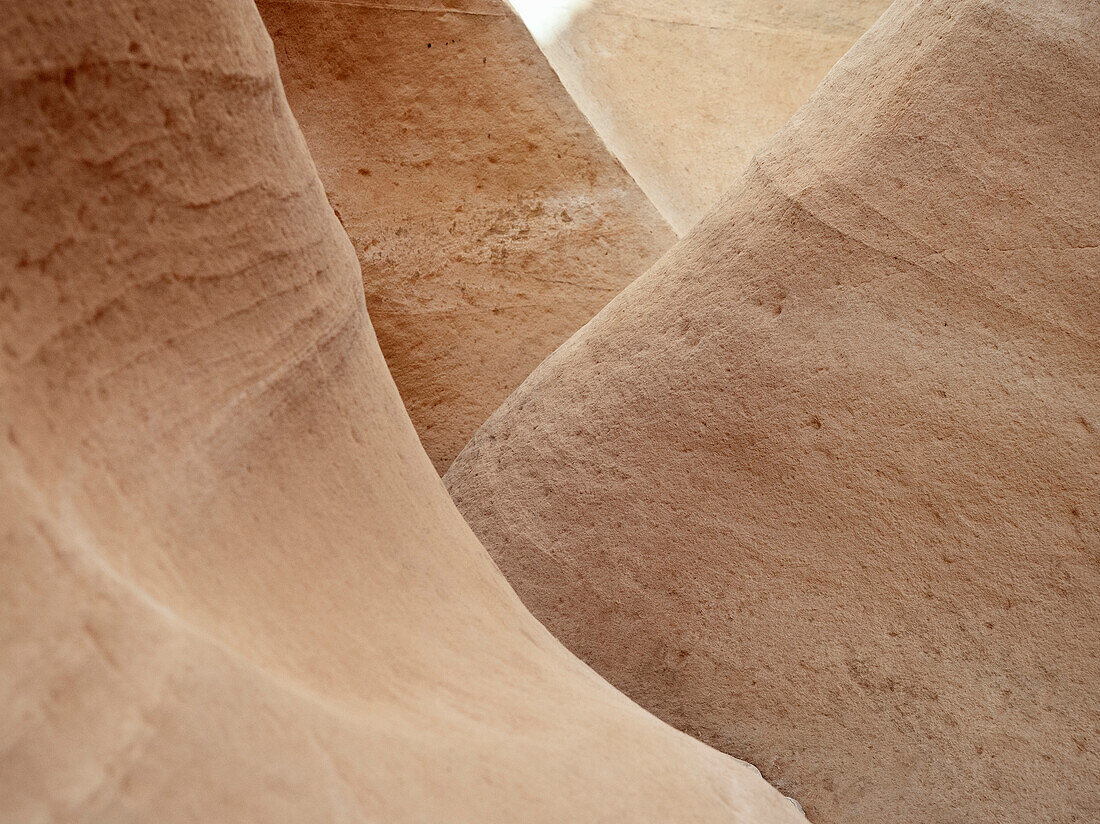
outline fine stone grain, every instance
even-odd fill
[[[8,6],[0,30],[0,534],[0,822],[266,822],[690,822],[792,824],[805,819],[751,771],[643,712],[563,649],[525,610],[459,516],[414,433],[370,327],[355,252],[334,215],[282,90],[271,43],[253,4],[242,0],[110,0],[98,3],[31,0]]]
[[[1055,824],[1100,821],[1100,202],[1100,5],[1090,0],[906,0],[896,3],[835,67],[814,96],[761,152],[729,194],[689,235],[538,368],[476,435],[444,479],[461,510],[528,607],[571,649],[639,703],[679,728],[756,765],[818,824],[1012,822]]]
[[[450,3],[348,3],[260,0],[258,6],[273,39],[288,98],[307,140],[329,198],[354,246],[362,269],[366,301],[382,351],[424,447],[441,475],[475,431],[533,369],[676,242],[675,234],[583,117],[521,22],[502,0]]]

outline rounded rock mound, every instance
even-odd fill
[[[792,822],[802,820],[775,790],[741,766],[643,712],[569,654],[526,612],[452,505],[413,431],[370,328],[355,252],[338,225],[282,91],[272,46],[253,4],[242,0],[116,0],[106,4],[37,0],[10,7],[0,35],[0,226],[0,604],[1,819],[8,821],[691,821]]]
[[[821,824],[981,821],[1082,822],[1100,816],[1096,683],[1100,683],[1100,170],[1100,6],[1086,0],[897,1],[836,66],[813,97],[760,153],[725,199],[679,244],[539,367],[479,431],[444,478],[457,504],[526,604],[574,652],[656,715],[759,768]]]

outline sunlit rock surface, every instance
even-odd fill
[[[709,209],[745,169],[753,153],[790,118],[840,57],[889,5],[889,0],[535,0],[512,0],[580,108],[669,222],[682,235]]]

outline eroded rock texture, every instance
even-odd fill
[[[331,210],[281,89],[271,44],[252,3],[223,0],[78,3],[43,0],[10,6],[0,30],[0,367],[0,819],[11,822],[630,821],[792,822],[801,818],[753,773],[642,712],[563,649],[522,607],[449,501],[410,424],[370,329],[356,256]]]
[[[685,234],[741,175],[755,151],[777,132],[807,99],[833,65],[890,4],[887,0],[542,0],[514,0],[564,84],[611,149],[678,233]]]
[[[766,777],[800,798],[813,822],[1085,822],[1100,817],[1097,685],[1100,681],[1100,173],[1100,6],[1087,0],[919,2],[897,2],[843,59],[789,125],[761,152],[729,195],[692,233],[537,370],[479,432],[445,477],[454,499],[526,603],[569,647],[640,703],[681,728],[761,766]]]
[[[308,142],[330,200],[350,236],[362,266],[366,300],[382,350],[422,442],[441,473],[472,434],[540,362],[673,244],[675,235],[577,109],[523,25],[502,0],[463,0],[446,9],[436,2],[262,2],[258,5],[274,41],[288,97]]]

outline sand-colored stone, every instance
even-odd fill
[[[844,59],[711,215],[532,375],[459,456],[445,480],[468,520],[536,617],[598,671],[657,715],[723,749],[754,762],[820,824],[1006,821],[1059,824],[1100,820],[1100,163],[1100,6],[1090,0],[908,0],[896,3]]]
[[[431,822],[606,821],[794,822],[802,818],[753,772],[645,714],[564,650],[522,607],[447,497],[405,413],[370,328],[354,251],[337,223],[282,92],[270,41],[253,4],[231,0],[81,3],[29,0],[8,8],[0,40],[0,412],[0,818],[6,822]]]
[[[451,2],[260,2],[258,6],[273,38],[288,98],[307,139],[330,200],[352,240],[362,267],[367,305],[384,355],[427,452],[441,474],[476,430],[548,354],[676,242],[674,233],[584,119],[521,22],[502,0]]]
[[[562,0],[513,0],[571,95],[611,149],[674,228],[683,235],[741,175],[754,152],[781,127],[807,99],[833,65],[890,4],[887,0]]]

